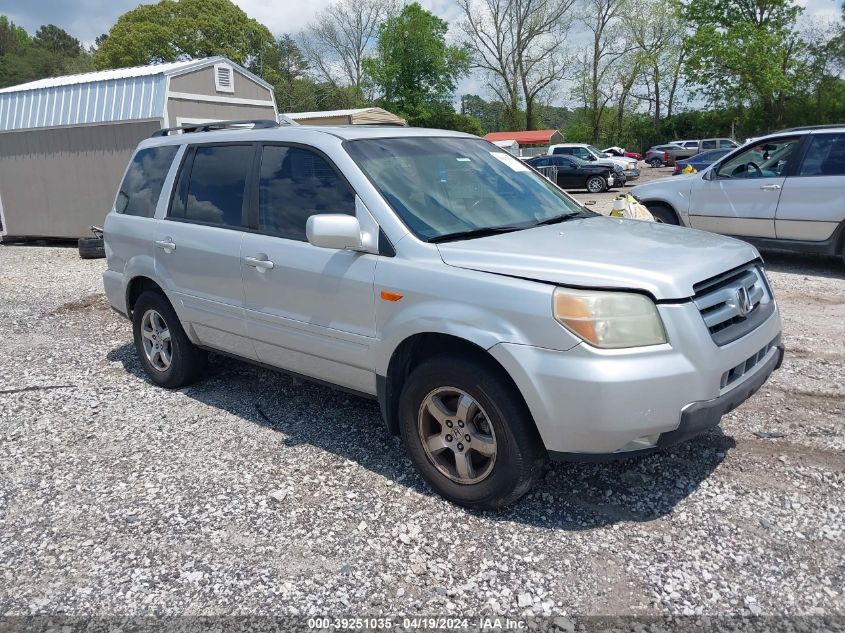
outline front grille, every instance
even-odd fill
[[[743,362],[727,371],[722,374],[720,385],[720,389],[724,389],[734,383],[750,371],[763,360],[766,356],[777,344],[777,337],[768,344]]]
[[[714,341],[721,346],[741,338],[764,322],[774,310],[774,303],[763,272],[757,262],[732,270],[695,285],[693,301],[700,313]]]

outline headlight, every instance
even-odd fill
[[[576,335],[590,344],[600,348],[622,348],[660,344],[666,342],[666,334],[655,304],[648,297],[634,293],[583,290],[564,288],[557,288],[553,295],[553,312],[555,319]]]

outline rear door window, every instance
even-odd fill
[[[176,187],[178,200],[174,200],[170,215],[191,222],[214,225],[229,228],[243,228],[248,226],[248,205],[245,198],[246,182],[252,163],[255,149],[252,144],[237,145],[219,145],[197,146],[192,157],[185,161]]]
[[[845,175],[845,134],[817,134],[811,136],[811,141],[798,173],[799,176],[838,176]]]
[[[704,150],[715,149],[717,146],[717,141],[715,140],[706,140],[701,142],[701,149]]]
[[[166,177],[179,146],[170,145],[148,148],[139,150],[132,159],[120,188],[116,201],[115,210],[122,214],[150,218],[154,216],[158,200]]]

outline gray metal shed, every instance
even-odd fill
[[[89,225],[101,225],[112,203],[125,167],[137,143],[157,129],[191,123],[243,119],[275,119],[278,115],[271,85],[224,57],[211,58],[50,78],[0,90],[0,240],[15,237],[73,238],[87,235]]]

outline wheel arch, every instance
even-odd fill
[[[664,200],[658,199],[654,200],[646,200],[641,203],[651,211],[654,208],[662,208],[672,213],[678,221],[678,226],[687,226],[682,216],[672,204]]]
[[[391,435],[399,435],[398,418],[398,403],[405,381],[416,366],[430,358],[446,353],[467,355],[497,372],[512,386],[514,392],[528,412],[527,404],[516,384],[500,362],[496,359],[483,347],[467,339],[455,335],[438,332],[421,332],[405,337],[394,350],[388,363],[386,375],[377,374],[377,397],[384,422]]]
[[[166,298],[166,294],[161,286],[152,279],[144,275],[139,275],[134,277],[127,283],[126,290],[126,302],[127,316],[132,319],[134,307],[138,299],[144,292],[149,290],[161,292]]]

